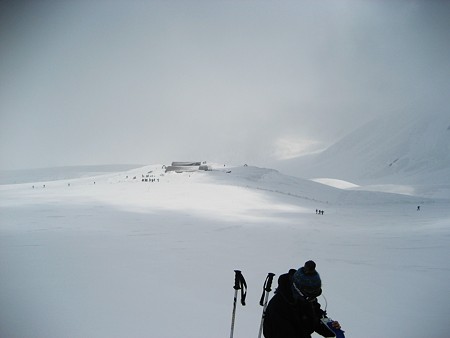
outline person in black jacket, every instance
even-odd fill
[[[325,337],[335,337],[321,320],[327,314],[320,307],[317,298],[322,292],[320,274],[315,270],[316,264],[312,261],[307,261],[304,266],[297,270],[292,269],[287,273],[280,276],[278,280],[278,286],[266,309],[263,326],[264,338],[311,338],[311,334],[315,332]],[[340,328],[340,324],[336,321],[331,324],[336,328]]]

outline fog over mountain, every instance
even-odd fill
[[[436,112],[435,111],[412,114],[408,111],[401,114],[386,115],[375,119],[352,132],[322,152],[315,154],[280,162],[279,169],[286,173],[300,177],[311,178],[323,177],[346,180],[358,184],[408,184],[417,185],[450,184],[450,115],[448,111]]]
[[[449,1],[362,1],[358,0],[242,1],[121,1],[10,1],[0,1],[0,170],[8,170],[89,165],[169,163],[173,161],[203,160],[221,163],[244,163],[270,168],[277,160],[298,157],[327,147],[372,119],[388,113],[392,116],[417,110],[427,114],[447,110],[450,87]],[[385,161],[389,164],[401,155],[393,153]]]
[[[450,191],[450,115],[446,111],[413,113],[406,111],[402,113],[389,114],[376,118],[345,136],[337,142],[321,152],[283,161],[269,162],[266,167],[297,178],[311,179],[340,188],[390,192],[429,197],[447,197]],[[0,184],[20,183],[93,176],[102,173],[124,170],[143,166],[137,165],[82,166],[0,171]],[[193,159],[211,162],[211,159]],[[241,165],[244,163],[231,163],[231,165]],[[153,148],[159,148],[156,144]]]

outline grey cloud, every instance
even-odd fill
[[[171,160],[210,160],[267,163],[274,159],[276,144],[288,144],[293,140],[313,141],[325,147],[377,115],[421,106],[425,109],[446,109],[449,85],[448,2],[380,1],[263,1],[228,2],[216,1],[126,2],[42,2],[4,3],[1,32],[2,48],[0,55],[0,168],[16,168],[82,164],[167,162]]]

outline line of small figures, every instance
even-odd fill
[[[320,215],[324,215],[324,210],[322,210],[316,209],[316,214]]]

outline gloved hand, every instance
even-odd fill
[[[331,324],[333,328],[337,329],[341,329],[341,326],[339,322],[337,321],[332,321],[332,322]]]

